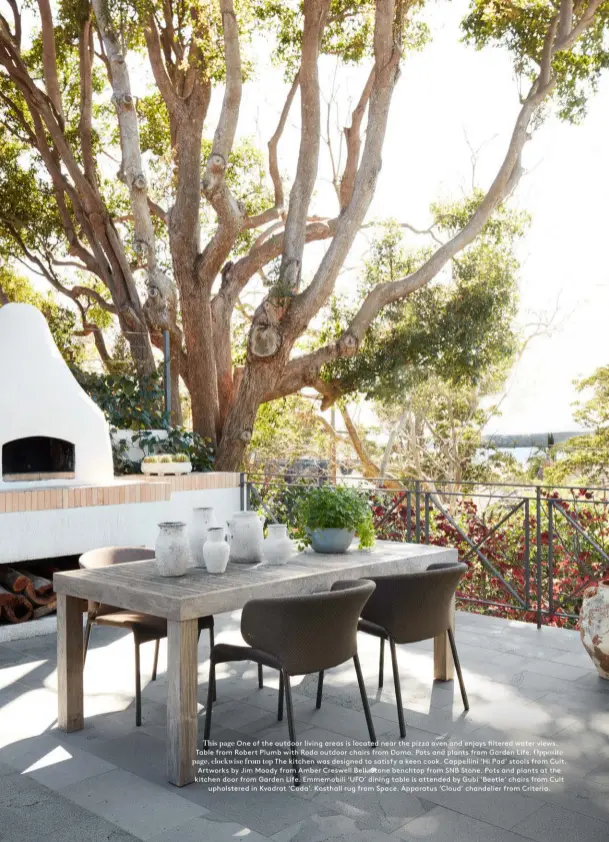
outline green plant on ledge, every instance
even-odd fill
[[[326,529],[342,529],[354,532],[358,535],[360,550],[374,546],[375,536],[372,514],[367,499],[354,489],[338,486],[325,485],[318,487],[314,487],[303,491],[295,512],[299,539],[304,546],[311,543],[310,535],[312,531]]]
[[[176,459],[172,461],[190,461],[195,472],[207,472],[213,470],[213,450],[208,440],[203,438],[196,433],[179,427],[167,427],[165,436],[160,436],[157,430],[148,430],[137,433],[134,437],[133,442],[139,445],[147,456],[162,455],[169,453],[176,453],[185,458]]]
[[[154,464],[161,463],[165,464],[176,463],[186,463],[190,461],[188,454],[182,453],[175,454],[171,453],[170,454],[154,455],[147,455],[142,461],[147,464]]]

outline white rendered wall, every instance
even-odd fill
[[[240,488],[210,489],[173,493],[169,501],[33,511],[0,514],[0,564],[10,564],[30,560],[80,554],[88,550],[109,545],[129,545],[154,547],[159,523],[166,520],[191,521],[193,507],[213,506],[219,524],[224,524],[240,507]]]
[[[7,442],[33,436],[42,436],[66,440],[75,445],[75,473],[74,484],[104,484],[114,479],[109,428],[102,412],[82,389],[73,376],[55,344],[44,316],[33,306],[26,304],[9,304],[0,308],[0,449]],[[11,483],[0,483],[3,487],[10,490]]]

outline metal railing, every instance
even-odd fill
[[[294,527],[294,509],[298,497],[310,487],[333,481],[355,487],[368,496],[378,537],[407,542],[456,547],[469,568],[457,596],[463,608],[479,606],[486,612],[501,616],[516,616],[538,624],[574,625],[584,591],[609,569],[609,489],[530,485],[405,481],[403,486],[388,488],[385,483],[354,477],[340,477],[334,481],[323,475],[312,477],[244,476],[242,483],[242,507],[259,509],[271,521],[280,521]]]

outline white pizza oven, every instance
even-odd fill
[[[77,484],[101,484],[113,480],[112,452],[108,425],[102,412],[82,389],[70,371],[55,344],[44,316],[35,307],[25,304],[9,304],[0,308],[0,417],[1,487],[11,483],[35,483],[38,487],[47,483],[66,485]]]

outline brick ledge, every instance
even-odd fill
[[[234,488],[240,485],[240,473],[208,472],[210,473],[194,473],[178,476],[166,476],[162,477],[138,475],[118,477],[113,484],[94,486],[71,486],[47,488],[32,488],[32,490],[4,491],[0,492],[0,514],[9,513],[140,503],[159,502],[169,500],[173,492],[184,492],[197,490]]]

